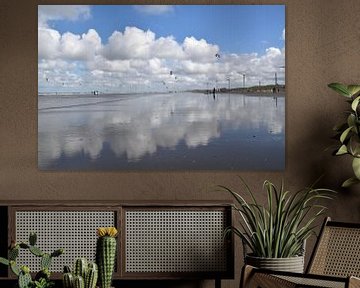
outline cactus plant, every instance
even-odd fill
[[[49,269],[51,264],[52,258],[52,256],[50,254],[46,253],[44,253],[41,258],[41,264],[40,262],[41,269],[45,269],[45,268]]]
[[[66,273],[64,273],[62,277],[63,287],[66,288],[73,288],[74,278],[73,274],[68,272]]]
[[[78,258],[74,264],[74,273],[72,273],[70,267],[64,265],[63,282],[63,287],[66,288],[95,288],[97,283],[98,275],[98,268],[96,264],[91,262],[90,261],[89,265],[87,259],[83,258]]]
[[[39,248],[35,246],[36,244],[37,237],[35,233],[30,233],[29,240],[29,244],[23,242],[17,243],[12,240],[8,253],[8,259],[0,257],[0,263],[9,266],[12,271],[18,278],[18,288],[27,288],[31,287],[38,288],[47,288],[52,286],[53,282],[50,281],[50,273],[49,269],[53,257],[57,257],[64,253],[63,249],[58,249],[51,253],[52,254],[45,253]],[[20,249],[28,250],[29,252],[38,257],[41,257],[41,270],[37,273],[35,277],[35,281],[33,281],[30,274],[30,270],[28,266],[19,267],[16,262]]]
[[[95,288],[96,286],[97,281],[98,277],[98,267],[96,263],[89,263],[87,273],[86,271],[85,284],[85,288]]]
[[[21,269],[21,270],[18,277],[18,284],[19,288],[28,288],[32,282],[32,279],[30,274],[30,270],[27,266],[23,266]]]
[[[73,286],[75,288],[85,288],[85,285],[83,277],[79,275],[77,275],[74,277]]]
[[[88,266],[88,262],[86,258],[78,258],[75,262],[74,268],[74,272],[75,276],[81,276],[84,280],[85,278],[86,273]]]
[[[97,240],[96,255],[96,259],[99,270],[99,283],[100,288],[110,288],[111,286],[112,276],[114,269],[116,254],[116,241],[117,231],[115,227],[102,227],[97,229],[97,234],[99,238]]]

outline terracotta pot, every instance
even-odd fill
[[[260,268],[273,270],[278,271],[282,271],[302,273],[304,272],[304,256],[298,256],[286,258],[269,258],[257,257],[249,255],[246,255],[245,259],[245,263],[252,266]]]

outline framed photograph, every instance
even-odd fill
[[[44,170],[220,170],[265,171],[284,170],[285,163],[285,5],[38,5],[38,168]]]

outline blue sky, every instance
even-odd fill
[[[93,5],[91,9],[91,17],[77,22],[64,20],[50,22],[52,27],[63,33],[70,31],[79,34],[85,33],[91,28],[96,30],[105,44],[115,30],[123,31],[126,26],[135,26],[144,30],[150,30],[156,33],[156,37],[173,35],[177,41],[181,41],[190,34],[198,39],[202,38],[206,39],[211,43],[217,43],[224,52],[235,53],[247,53],[256,52],[260,54],[265,52],[265,47],[270,46],[278,47],[283,46],[282,32],[285,27],[285,5],[177,5],[167,12],[160,14],[153,14],[140,11],[133,5]]]
[[[264,84],[272,83],[276,71],[280,84],[285,82],[285,69],[281,69],[285,64],[285,5],[107,5],[38,5],[38,62],[39,90],[45,89],[62,90],[106,89],[106,91],[128,91],[134,87],[140,91],[165,89],[161,83],[166,83],[173,86],[177,85],[180,89],[203,88],[207,85],[225,85],[227,78],[232,78],[234,85],[242,85],[242,74],[247,74],[247,86],[255,85],[260,82]],[[174,71],[174,78],[168,78],[169,71]],[[214,58],[216,54],[222,55],[219,59]]]

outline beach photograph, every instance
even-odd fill
[[[280,171],[285,169],[285,5],[38,5],[38,169],[43,170],[73,171],[86,170],[142,170],[173,171],[190,170]]]

